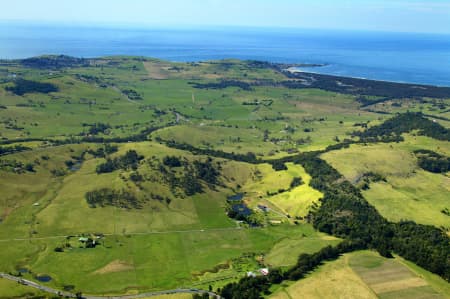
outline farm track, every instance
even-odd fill
[[[244,229],[241,227],[230,227],[226,228],[222,228],[202,229],[184,230],[164,231],[137,232],[133,233],[127,233],[124,235],[159,235],[163,234],[182,233],[206,232],[217,231],[224,231],[239,230]],[[70,235],[56,235],[54,236],[49,236],[30,238],[18,238],[4,239],[0,239],[0,242],[23,241],[42,240],[53,239],[66,238]],[[123,235],[125,234],[109,233],[104,234],[104,236],[110,236]],[[251,229],[257,229],[256,227]]]

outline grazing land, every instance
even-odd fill
[[[273,298],[314,298],[347,297],[358,293],[363,298],[447,298],[449,277],[450,183],[448,169],[449,160],[450,88],[401,84],[291,72],[288,65],[236,60],[177,63],[142,57],[111,57],[84,59],[61,56],[44,56],[23,60],[7,60],[0,63],[0,253],[0,271],[60,290],[87,295],[129,295],[180,288],[210,290],[226,298],[259,298],[274,291]],[[0,298],[42,296],[38,291],[0,279]],[[385,259],[370,251],[356,251],[370,248],[387,257],[395,254],[405,258]],[[160,298],[189,298],[193,295],[168,295]]]
[[[440,280],[436,281],[426,276],[422,275],[406,265],[401,258],[387,259],[381,257],[375,253],[366,251],[362,251],[344,255],[336,261],[327,263],[303,280],[286,286],[280,287],[270,298],[284,299],[285,298],[449,298],[449,285],[444,281]]]
[[[441,212],[449,206],[450,178],[445,175],[432,173],[421,169],[418,165],[414,150],[419,149],[428,149],[448,155],[448,146],[443,142],[433,141],[423,137],[407,136],[405,142],[368,145],[354,145],[349,148],[327,153],[322,157],[338,170],[351,182],[357,185],[363,183],[365,174],[371,171],[381,175],[387,180],[383,181],[373,182],[363,192],[366,199],[378,209],[382,215],[392,221],[411,220],[421,223],[450,228],[449,216]]]

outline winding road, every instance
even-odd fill
[[[198,289],[186,289],[180,288],[178,289],[169,290],[154,292],[150,292],[133,295],[113,296],[98,296],[84,295],[80,298],[89,299],[129,299],[144,298],[163,295],[175,294],[180,293],[201,294],[208,293],[211,298],[221,299],[221,297],[215,293]],[[23,278],[4,273],[0,273],[0,278],[2,278],[17,282],[25,286],[28,286],[42,291],[48,293],[63,297],[74,298],[78,297],[74,294],[69,292],[61,291],[51,288]]]

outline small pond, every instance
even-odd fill
[[[241,201],[243,198],[245,194],[243,193],[237,193],[239,194],[232,195],[227,197],[227,200],[230,201]]]
[[[252,210],[248,208],[245,204],[236,204],[232,206],[232,210],[237,214],[244,217],[248,216],[252,214]]]
[[[70,171],[77,171],[81,168],[82,164],[80,161],[75,162],[70,168]]]
[[[52,280],[51,276],[47,275],[40,275],[35,277],[38,281],[43,282],[48,282]]]

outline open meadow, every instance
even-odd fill
[[[414,264],[418,260],[384,259],[373,251],[356,251],[370,247],[387,256],[393,252],[393,238],[403,232],[395,225],[405,219],[418,223],[408,232],[414,242],[425,241],[420,254],[433,259],[429,270],[444,277],[448,269],[444,233],[450,229],[449,122],[450,93],[446,88],[412,86],[302,73],[296,74],[286,71],[289,65],[252,61],[228,60],[191,63],[170,62],[149,58],[123,56],[85,59],[62,56],[44,56],[25,60],[0,61],[0,272],[22,277],[59,290],[96,295],[136,295],[144,292],[188,288],[214,291],[230,299],[228,291],[249,281],[263,284],[275,292],[271,298],[416,298],[448,298],[448,282]],[[0,298],[17,298],[44,295],[33,289],[0,278]],[[321,260],[303,273],[298,274],[299,257]],[[161,299],[185,299],[192,295],[165,295]],[[411,96],[399,98],[397,88]],[[425,230],[419,239],[413,232]],[[400,238],[401,245],[411,242]]]
[[[436,277],[422,269],[412,268],[400,258],[390,259],[383,258],[375,253],[367,251],[363,251],[344,255],[335,261],[327,263],[301,281],[288,285],[282,286],[269,298],[280,299],[290,298],[294,299],[301,298],[362,298],[366,299],[377,298],[449,298],[450,287],[445,281]]]
[[[379,210],[382,215],[392,221],[411,220],[421,223],[450,228],[450,217],[441,212],[449,207],[450,179],[446,174],[431,173],[420,168],[417,164],[417,158],[412,151],[420,149],[428,149],[449,156],[450,148],[448,142],[442,142],[423,137],[407,136],[405,142],[397,143],[366,145],[354,145],[349,148],[326,153],[322,157],[339,171],[351,182],[357,185],[361,183],[368,172],[374,172],[384,177],[386,181],[371,182],[369,188],[363,191],[364,197]]]

